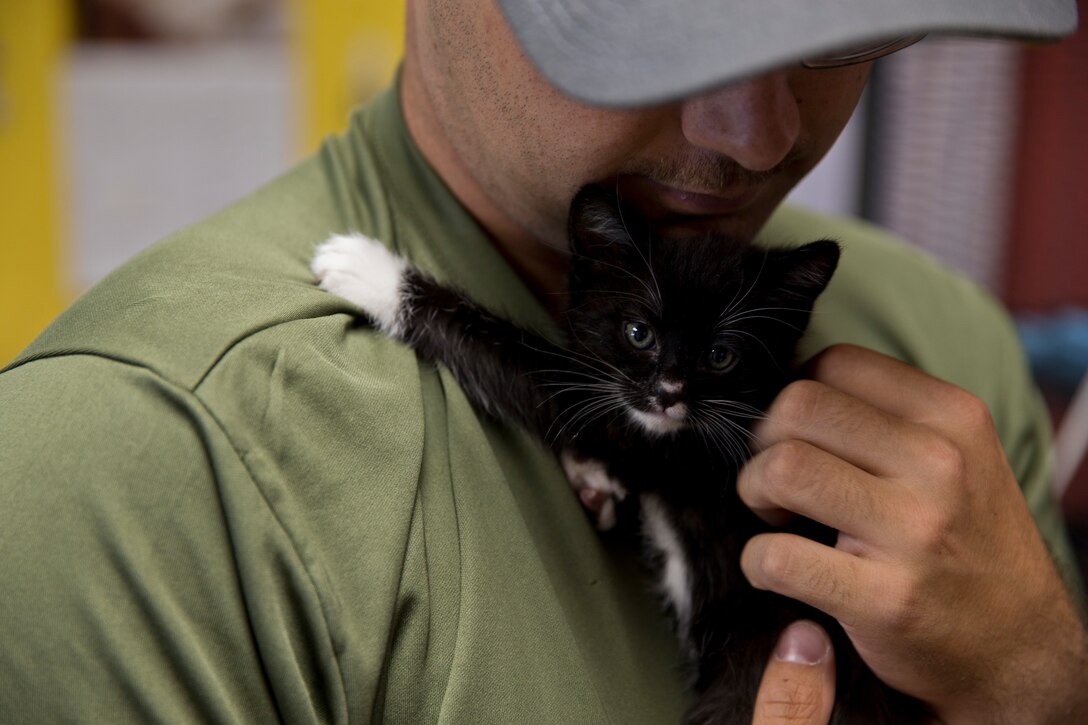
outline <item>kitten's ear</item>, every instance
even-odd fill
[[[568,234],[572,252],[576,254],[586,254],[590,249],[600,247],[610,248],[616,245],[624,246],[633,242],[632,234],[635,228],[641,229],[643,223],[634,211],[621,208],[616,194],[600,186],[588,185],[579,191],[572,202],[568,223]],[[599,248],[595,256],[601,256]]]
[[[768,262],[775,264],[778,272],[778,289],[792,307],[810,310],[817,298],[825,289],[837,267],[840,256],[840,248],[837,242],[829,240],[819,240],[794,249],[773,251],[769,253]]]

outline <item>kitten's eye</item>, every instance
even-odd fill
[[[735,354],[727,348],[719,346],[712,346],[708,352],[707,357],[707,362],[710,368],[718,372],[723,372],[729,370],[735,365],[737,358]]]
[[[624,330],[625,337],[631,345],[637,349],[643,350],[651,348],[655,344],[656,338],[654,331],[648,324],[641,322],[626,322]]]

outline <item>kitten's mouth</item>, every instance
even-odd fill
[[[629,413],[633,420],[649,432],[660,434],[674,433],[687,427],[688,408],[684,403],[678,403],[660,411],[648,411],[630,408]]]

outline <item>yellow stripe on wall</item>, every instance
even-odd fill
[[[57,128],[61,119],[57,89],[65,50],[73,37],[74,7],[72,0],[0,0],[0,366],[12,358],[74,297],[64,274],[66,225],[58,175]],[[291,45],[298,102],[299,154],[312,153],[325,135],[345,129],[351,109],[388,84],[403,49],[404,0],[289,0]]]
[[[59,312],[72,296],[61,281],[61,239],[65,228],[57,181],[56,124],[59,119],[56,103],[60,63],[72,31],[72,14],[69,0],[0,0],[0,366],[12,359]]]
[[[393,75],[403,47],[404,0],[291,0],[294,52],[300,88],[300,146],[303,153],[310,153],[326,135],[345,129],[351,109],[385,86]]]

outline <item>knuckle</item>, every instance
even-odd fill
[[[802,478],[806,470],[806,462],[809,457],[808,448],[804,443],[792,439],[778,443],[764,452],[762,471],[765,482],[769,490],[778,492],[793,486]]]
[[[919,547],[921,553],[930,560],[936,560],[946,557],[954,550],[955,530],[955,520],[941,508],[918,516],[920,536]]]
[[[814,419],[819,413],[824,393],[824,386],[820,383],[806,379],[802,379],[791,382],[778,395],[772,407],[770,415],[783,421],[801,423]]]
[[[830,599],[838,602],[842,597],[842,592],[826,567],[815,561],[809,556],[788,537],[772,537],[765,547],[761,564],[761,571],[770,589],[777,591],[785,590],[810,593],[824,600]]]
[[[920,619],[921,605],[920,586],[908,579],[888,588],[883,598],[879,613],[880,626],[890,635],[902,638],[911,638],[917,629]]]
[[[815,369],[825,371],[833,371],[841,368],[850,369],[861,359],[871,356],[871,352],[859,346],[848,343],[837,343],[827,348],[818,355],[814,362]]]
[[[953,388],[947,399],[947,410],[949,415],[963,427],[974,429],[992,426],[992,417],[988,407],[982,399],[960,388]]]
[[[796,549],[776,536],[766,542],[764,549],[760,568],[764,576],[770,584],[780,586],[785,583],[792,581],[805,568],[798,560]]]
[[[830,497],[851,510],[860,511],[863,516],[873,516],[874,507],[868,492],[843,480],[831,459],[821,450],[803,441],[791,439],[776,444],[764,452],[760,467],[761,483],[766,496],[776,504],[800,513],[811,512],[809,507],[827,502]]]
[[[935,436],[927,443],[928,463],[934,477],[941,482],[964,481],[967,467],[967,459],[961,449],[954,443],[946,438],[939,436]]]

